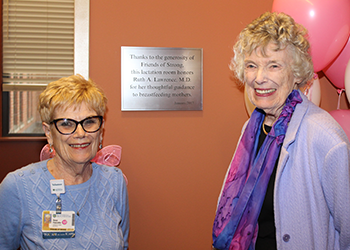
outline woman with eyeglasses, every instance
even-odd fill
[[[101,89],[91,80],[85,80],[81,75],[75,75],[50,83],[40,96],[39,109],[45,134],[50,148],[55,150],[54,158],[32,164],[8,174],[0,185],[0,249],[56,249],[128,249],[129,219],[128,194],[125,181],[121,170],[115,167],[108,167],[91,162],[102,143],[103,130],[107,99]]]

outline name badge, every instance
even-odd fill
[[[44,239],[61,238],[74,238],[75,236],[75,212],[73,211],[63,211],[59,214],[54,211],[43,211],[42,216],[42,235]]]

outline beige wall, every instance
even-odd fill
[[[234,0],[208,1],[185,0],[169,1],[160,0],[144,1],[91,0],[90,67],[90,77],[98,83],[106,92],[109,99],[107,116],[105,128],[104,145],[118,144],[123,147],[121,168],[129,179],[130,212],[131,224],[130,250],[173,249],[211,249],[211,232],[218,196],[225,173],[235,148],[243,124],[248,117],[245,108],[242,91],[237,88],[232,80],[228,66],[232,53],[231,48],[240,30],[253,19],[271,8],[273,0],[260,0],[244,1]],[[121,112],[120,50],[121,46],[173,47],[203,48],[203,66],[203,111],[169,111]],[[335,109],[337,104],[337,93],[333,86],[323,76],[321,80],[324,108],[328,110]],[[341,105],[346,105],[344,97]]]

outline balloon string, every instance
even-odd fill
[[[338,95],[338,104],[337,109],[340,109],[340,105],[341,95],[344,90],[345,92],[345,89],[337,89]]]

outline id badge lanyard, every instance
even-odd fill
[[[56,207],[56,211],[51,211],[47,210],[43,211],[42,218],[42,235],[44,239],[63,238],[75,238],[75,211],[62,211],[62,200],[60,195],[65,193],[65,185],[63,179],[54,179],[50,181],[50,186],[51,194],[56,194],[57,198],[55,202]]]
[[[65,193],[65,187],[64,180],[62,179],[52,179],[54,180],[50,180],[50,184],[51,194],[56,194],[57,197],[56,202],[56,212],[57,214],[61,214],[62,210],[62,200],[59,195]]]

